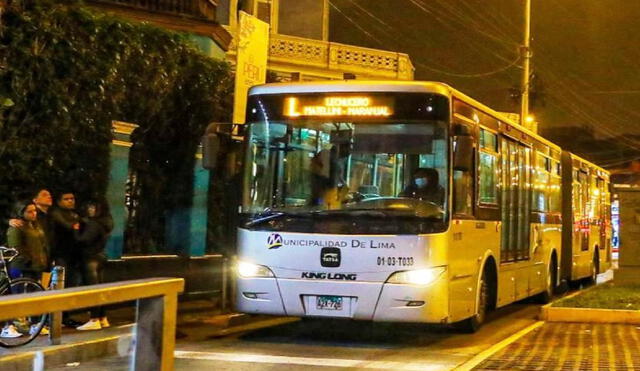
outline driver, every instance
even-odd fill
[[[400,197],[409,197],[419,199],[437,204],[442,207],[444,198],[444,188],[439,185],[439,175],[436,169],[430,168],[417,168],[412,175],[412,180],[408,186],[400,193]]]

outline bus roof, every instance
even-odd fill
[[[347,92],[404,92],[427,93],[437,93],[446,95],[450,95],[451,87],[443,83],[437,82],[407,81],[391,81],[347,80],[333,80],[329,81],[296,82],[286,83],[273,83],[255,86],[250,89],[249,95],[293,93]]]
[[[578,160],[584,164],[601,172],[607,175],[607,176],[611,175],[609,171],[583,158],[571,152],[569,152],[572,158]]]
[[[486,113],[512,126],[556,150],[561,151],[560,147],[517,123],[505,115],[489,107],[442,82],[422,81],[387,81],[365,80],[333,80],[329,81],[294,82],[284,83],[273,83],[255,86],[249,90],[249,95],[278,94],[290,93],[294,94],[331,92],[398,92],[421,93],[431,93],[444,95],[448,97],[455,97],[480,109]]]

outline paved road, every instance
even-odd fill
[[[515,304],[499,310],[491,315],[487,324],[476,334],[466,334],[447,329],[431,326],[408,324],[387,324],[330,320],[301,321],[219,338],[210,338],[206,326],[178,329],[188,336],[178,341],[176,352],[176,370],[295,370],[362,369],[427,370],[451,370],[502,340],[536,322],[539,305],[529,304]],[[78,365],[74,369],[108,370],[113,371],[126,369],[127,359],[113,358],[106,360]]]

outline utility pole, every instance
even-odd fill
[[[524,9],[524,41],[521,47],[521,52],[523,59],[523,71],[521,89],[521,108],[520,121],[521,125],[525,126],[527,117],[529,113],[529,92],[530,88],[529,84],[531,51],[530,50],[530,32],[531,24],[530,20],[531,16],[531,0],[524,0],[525,4]]]

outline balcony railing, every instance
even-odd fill
[[[302,72],[313,70],[316,74],[339,75],[345,72],[353,73],[361,77],[386,79],[413,80],[414,68],[407,54],[367,48],[350,45],[278,34],[271,34],[269,44],[269,68],[273,70],[283,67],[287,70],[298,70]],[[232,57],[235,52],[235,39],[229,49],[229,53]]]
[[[275,62],[299,64],[337,71],[350,72],[366,76],[381,78],[388,78],[404,80],[413,80],[413,66],[407,54],[367,48],[344,44],[308,39],[276,34],[270,36],[269,55],[270,60]]]
[[[216,2],[213,0],[91,0],[88,2],[99,3],[107,5],[117,5],[157,13],[162,13],[172,15],[178,15],[215,21],[215,16]]]

